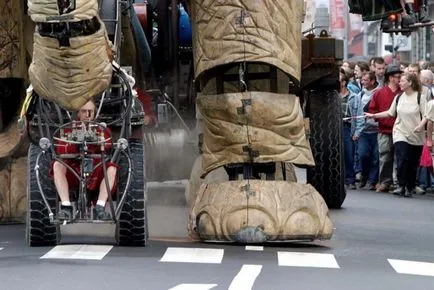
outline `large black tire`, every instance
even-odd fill
[[[148,230],[146,204],[146,190],[145,173],[144,150],[144,145],[141,139],[130,139],[128,151],[132,161],[132,173],[130,185],[125,202],[122,208],[119,220],[116,229],[116,239],[121,246],[145,246],[148,239]],[[124,190],[126,186],[128,170],[128,162],[124,155],[121,154],[119,161],[119,175],[118,192],[121,194]]]
[[[28,207],[26,226],[26,239],[29,246],[50,246],[57,245],[60,240],[60,230],[58,225],[51,224],[49,218],[49,213],[39,190],[35,171],[36,159],[41,150],[37,145],[30,144],[28,155],[27,189]],[[40,181],[50,207],[54,214],[56,214],[56,207],[58,204],[57,192],[55,188],[54,183],[48,174],[52,161],[51,155],[48,153],[42,155],[39,160],[40,172]]]
[[[310,142],[316,166],[307,169],[307,182],[313,185],[318,192],[322,195],[329,208],[340,208],[345,200],[346,194],[344,178],[343,134],[340,97],[337,91],[333,90],[318,91],[311,91],[308,98],[310,123]]]

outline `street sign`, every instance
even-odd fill
[[[396,50],[398,51],[411,51],[411,37],[408,37],[400,34],[394,36],[394,46],[399,48]]]

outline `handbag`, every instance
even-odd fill
[[[433,164],[433,162],[430,150],[428,146],[426,141],[423,146],[422,152],[420,160],[420,167],[431,168],[432,168]]]

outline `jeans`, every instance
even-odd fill
[[[354,141],[355,147],[354,146],[355,152],[354,169],[356,174],[362,172],[361,160],[358,147],[359,147],[359,141]]]
[[[431,168],[423,167],[419,167],[419,186],[424,189],[430,188],[433,184],[434,182]]]
[[[417,171],[418,169],[423,146],[417,146],[409,144],[405,142],[400,141],[395,143],[395,150],[397,162],[397,174],[398,182],[399,186],[406,187],[410,192],[415,188],[416,184]]]
[[[393,182],[393,173],[394,147],[391,134],[386,134],[378,133],[378,140],[379,162],[379,182],[386,185],[390,186]]]
[[[344,124],[344,164],[345,180],[345,184],[354,184],[355,182],[354,159],[355,161],[355,145],[351,135],[351,126],[349,125]]]
[[[360,157],[361,167],[362,176],[367,182],[375,185],[378,181],[379,167],[379,160],[377,133],[361,133],[358,142],[358,152]]]

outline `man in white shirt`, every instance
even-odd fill
[[[377,139],[379,130],[378,126],[378,122],[372,119],[365,119],[359,118],[356,122],[356,130],[352,140],[358,140],[358,152],[361,164],[362,177],[359,184],[360,188],[364,187],[369,190],[375,190],[375,186],[378,180],[379,168],[379,162],[378,143]],[[361,105],[358,109],[357,115],[360,116],[364,114],[363,108],[367,108],[374,92],[378,90],[378,85],[376,81],[376,77],[374,72],[367,72],[362,74],[361,81],[363,89],[359,96],[361,99]]]
[[[420,71],[420,79],[423,86],[427,88],[428,92],[431,92],[431,95],[428,101],[432,99],[433,99],[434,95],[434,85],[433,87],[434,79],[434,75],[432,71],[427,69]]]

